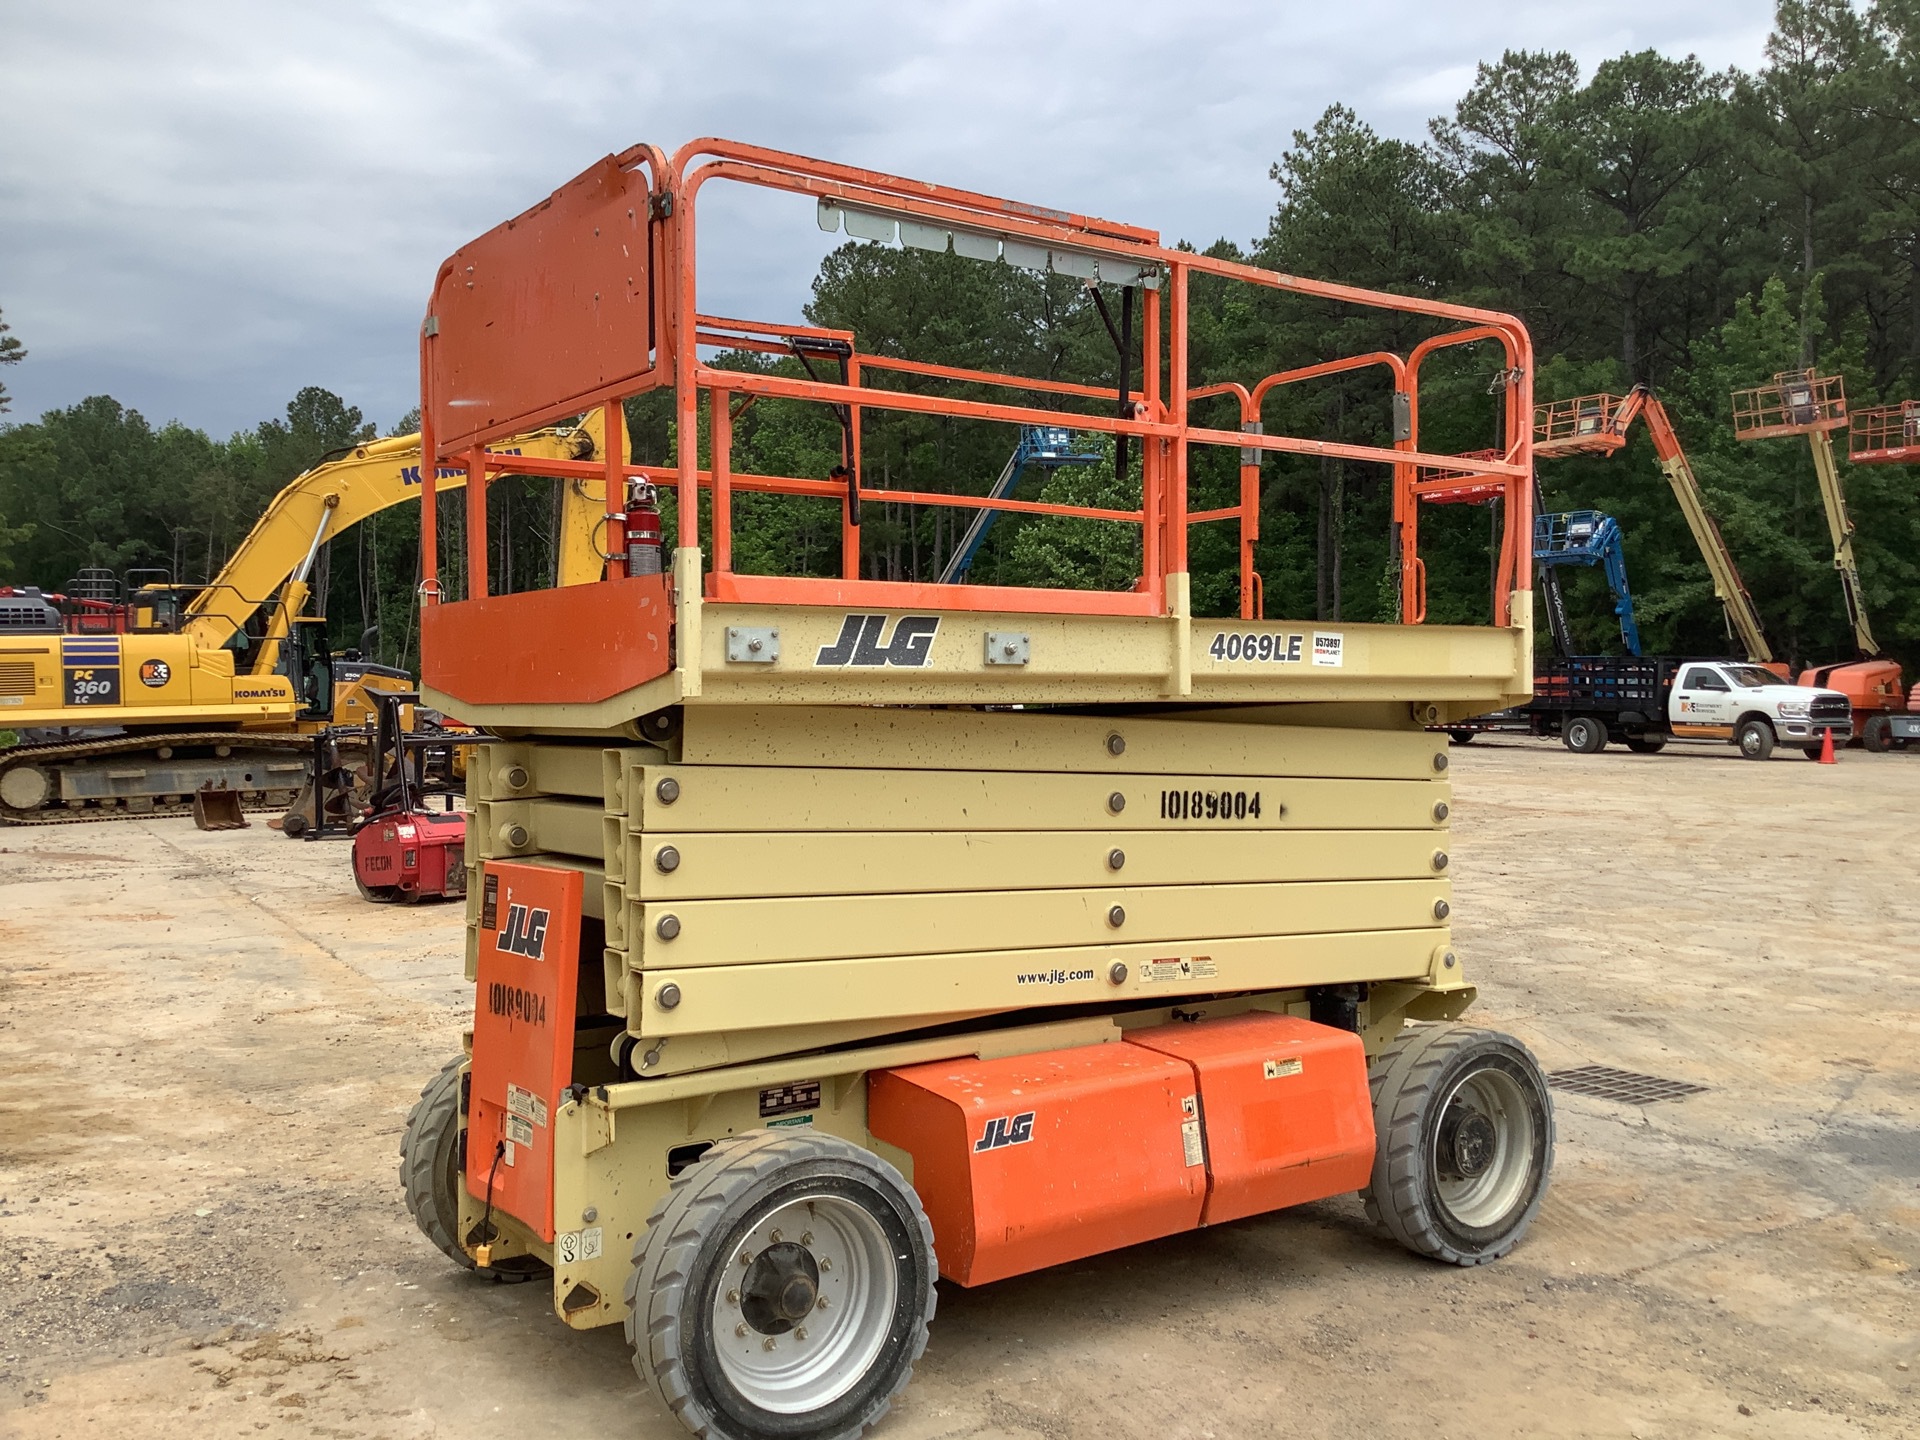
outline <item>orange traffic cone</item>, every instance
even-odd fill
[[[1832,728],[1825,728],[1823,732],[1823,739],[1818,763],[1825,765],[1836,764],[1836,759]]]

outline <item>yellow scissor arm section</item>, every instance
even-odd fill
[[[416,434],[370,442],[297,477],[279,493],[215,579],[188,603],[184,628],[208,649],[224,645],[263,606],[279,597],[261,658],[269,667],[290,620],[307,601],[307,578],[321,545],[371,515],[420,495],[421,438]],[[534,431],[490,447],[493,453],[553,459],[585,459],[597,452],[603,434],[601,413],[595,408],[580,427]],[[583,563],[578,552],[593,547],[592,529],[605,509],[598,492],[602,482],[566,482],[563,510],[561,583]],[[463,469],[443,469],[437,483],[441,491],[463,487],[467,478]],[[586,531],[584,542],[571,531],[582,526]],[[580,579],[598,579],[598,569]]]
[[[1715,592],[1751,662],[1766,663],[1774,659],[1755,606],[1714,519],[1706,508],[1703,494],[1663,404],[1645,385],[1636,386],[1614,418],[1614,429],[1622,434],[1636,415],[1644,419],[1662,469],[1668,479],[1697,546],[1709,570]]]

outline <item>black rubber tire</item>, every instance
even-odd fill
[[[482,1273],[456,1239],[462,1169],[459,1140],[460,1100],[465,1059],[459,1057],[449,1062],[424,1088],[409,1115],[400,1148],[400,1176],[409,1212],[424,1235],[446,1256],[464,1269],[487,1275],[499,1283],[519,1283],[551,1274],[548,1265],[532,1256],[506,1257]]]
[[[1735,741],[1736,748],[1743,758],[1760,761],[1769,759],[1775,746],[1775,734],[1771,725],[1763,719],[1751,718],[1741,723],[1736,730]]]
[[[1804,747],[1802,751],[1806,758],[1817,763],[1821,759],[1822,749],[1818,746],[1812,746],[1808,747]]]
[[[1478,732],[1466,729],[1452,729],[1447,732],[1451,744],[1459,746],[1470,744],[1475,738]]]
[[[1604,749],[1607,743],[1606,729],[1600,721],[1590,716],[1572,716],[1567,719],[1563,727],[1562,740],[1567,749],[1577,754],[1595,754]]]
[[[394,903],[399,897],[399,887],[369,887],[356,871],[354,878],[355,884],[362,898],[371,903],[383,904]]]
[[[1868,718],[1861,732],[1861,745],[1867,752],[1877,754],[1886,753],[1893,747],[1892,722],[1887,716],[1880,715]]]
[[[1649,736],[1628,736],[1624,742],[1629,751],[1636,754],[1657,754],[1664,750],[1668,742],[1665,737]]]
[[[1446,1024],[1409,1026],[1370,1062],[1369,1074],[1376,1128],[1376,1153],[1371,1181],[1362,1194],[1368,1217],[1410,1252],[1462,1267],[1487,1263],[1509,1253],[1524,1235],[1543,1201],[1550,1180],[1555,1138],[1553,1106],[1544,1074],[1525,1044],[1499,1032]],[[1466,1079],[1493,1068],[1512,1080],[1530,1111],[1532,1142],[1525,1181],[1514,1203],[1492,1225],[1472,1228],[1452,1215],[1438,1190],[1437,1151],[1444,1104]]]
[[[702,1440],[851,1440],[885,1416],[925,1349],[936,1302],[932,1229],[916,1195],[898,1171],[879,1157],[835,1136],[794,1130],[755,1130],[721,1140],[678,1176],[656,1204],[637,1243],[625,1290],[627,1339],[633,1348],[635,1370],[672,1415]],[[860,1380],[831,1403],[808,1412],[779,1413],[756,1406],[726,1378],[715,1352],[710,1320],[714,1297],[743,1236],[790,1195],[818,1191],[824,1186],[863,1206],[889,1236],[896,1269],[896,1304],[885,1343]]]

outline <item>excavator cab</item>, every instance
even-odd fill
[[[330,721],[333,713],[334,691],[331,654],[328,643],[327,623],[323,617],[305,617],[293,619],[283,651],[284,672],[292,679],[300,704],[296,718],[302,720]]]

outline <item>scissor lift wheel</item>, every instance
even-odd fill
[[[1411,1252],[1462,1266],[1487,1263],[1509,1253],[1523,1236],[1543,1200],[1550,1174],[1554,1137],[1553,1109],[1545,1077],[1532,1053],[1518,1039],[1496,1032],[1452,1025],[1414,1025],[1384,1049],[1369,1064],[1377,1138],[1373,1178],[1363,1194],[1368,1216]]]
[[[422,1232],[437,1248],[464,1269],[476,1269],[475,1262],[460,1245],[457,1238],[463,1170],[459,1131],[460,1105],[464,1059],[450,1060],[426,1087],[409,1114],[400,1149],[402,1161],[400,1174],[408,1209]],[[549,1274],[549,1267],[532,1256],[504,1257],[485,1272],[499,1283],[516,1283]]]
[[[638,1243],[626,1288],[628,1337],[639,1374],[685,1427],[706,1440],[848,1440],[885,1415],[925,1347],[935,1302],[932,1230],[914,1192],[892,1165],[833,1136],[763,1130],[720,1141],[679,1177],[653,1213]]]

